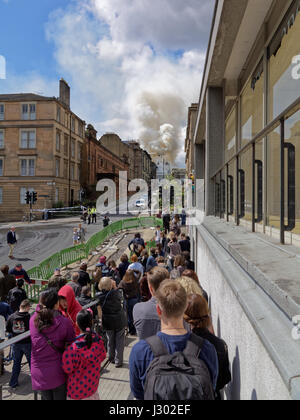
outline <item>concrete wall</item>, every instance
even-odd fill
[[[218,243],[203,226],[192,227],[192,237],[196,238],[195,242],[194,256],[197,266],[197,272],[202,285],[209,295],[214,327],[217,335],[225,340],[229,348],[229,353],[232,370],[232,382],[225,390],[225,399],[234,400],[287,400],[291,399],[289,387],[275,363],[276,357],[281,358],[288,355],[278,355],[277,344],[280,335],[282,348],[286,343],[285,335],[290,336],[291,327],[288,320],[278,308],[253,281],[247,273],[234,261],[226,250],[222,247]],[[284,348],[283,353],[288,350]]]

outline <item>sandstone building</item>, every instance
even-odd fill
[[[59,92],[59,98],[42,96],[30,93],[18,94],[0,94],[0,221],[14,221],[21,220],[28,211],[28,206],[25,201],[26,191],[35,191],[38,195],[38,201],[34,207],[37,209],[52,208],[56,203],[61,202],[65,205],[72,205],[79,200],[80,192],[80,168],[82,156],[82,147],[84,143],[85,122],[72,112],[70,108],[70,86],[61,78]]]

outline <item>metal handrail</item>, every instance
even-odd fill
[[[3,351],[10,346],[30,337],[31,335],[30,331],[28,331],[20,335],[10,339],[2,342],[0,340],[0,352]],[[88,309],[100,303],[99,302],[98,300],[94,300],[89,304],[81,308],[84,309]],[[34,396],[34,400],[38,400],[38,391],[33,391]],[[2,384],[0,384],[0,400],[2,400]]]
[[[1,343],[0,344],[0,351],[2,351],[14,344],[15,344],[21,341],[30,337],[31,336],[30,331],[28,331],[24,333],[8,340],[4,341]],[[89,304],[81,308],[84,309],[88,309],[96,305],[100,302],[98,300],[94,300]]]
[[[280,126],[281,122],[287,120],[293,115],[300,110],[300,97],[295,101],[287,108],[277,117],[271,122],[252,139],[235,154],[210,177],[213,179],[221,172],[226,168],[226,165],[228,165],[242,154],[247,150],[252,147],[253,144],[255,144],[262,139],[266,137],[275,129]]]

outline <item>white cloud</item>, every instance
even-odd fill
[[[174,160],[182,155],[183,140],[182,129],[186,124],[187,107],[198,98],[205,55],[203,47],[207,41],[213,0],[195,0],[90,0],[84,3],[78,0],[65,11],[60,10],[53,13],[47,26],[48,37],[56,44],[56,59],[64,75],[72,86],[72,106],[77,113],[89,122],[94,123],[100,135],[106,131],[115,131],[123,138],[138,138],[150,152],[164,149],[169,159]]]

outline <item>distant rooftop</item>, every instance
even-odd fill
[[[15,94],[0,94],[0,101],[12,101],[10,102],[19,101],[33,101],[52,100],[57,100],[57,98],[55,97],[48,97],[36,94],[30,93],[19,93]]]

